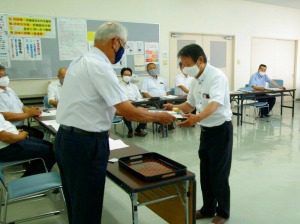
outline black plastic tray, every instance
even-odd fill
[[[118,162],[120,167],[141,179],[146,182],[158,181],[183,175],[185,175],[187,168],[183,165],[179,163],[161,155],[157,153],[147,153],[143,154],[119,158]],[[148,174],[145,173],[148,172]]]

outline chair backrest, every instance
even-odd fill
[[[170,93],[170,95],[174,95],[175,93],[175,88],[171,88]]]
[[[44,103],[44,107],[47,108],[51,108],[52,107],[48,102],[48,96],[44,96],[43,103]]]
[[[276,79],[278,80],[274,79],[273,81],[280,86],[283,86],[284,82],[283,80]],[[276,86],[275,86],[270,83],[269,86],[269,88],[276,88]]]

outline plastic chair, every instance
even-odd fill
[[[171,88],[170,93],[170,95],[175,95],[175,88]]]
[[[64,196],[62,191],[62,187],[61,180],[58,174],[54,172],[48,172],[40,174],[30,176],[12,180],[5,184],[2,166],[0,166],[0,171],[1,193],[0,191],[1,202],[2,204],[2,199],[3,193],[5,198],[4,202],[4,206],[3,219],[1,210],[2,206],[0,208],[0,217],[1,223],[6,224],[7,222],[7,218],[8,206],[9,204],[30,199],[32,199],[50,192],[58,188],[65,202]],[[46,217],[52,215],[56,215],[61,213],[64,209],[62,210],[49,212],[32,217],[25,218],[18,220],[11,221],[8,223],[12,223],[28,221],[35,219]],[[15,165],[25,161],[20,161],[16,162],[11,162]],[[1,165],[8,165],[8,163]]]
[[[123,117],[115,116],[113,120],[114,130],[115,134],[118,134],[121,135],[124,139],[125,135],[125,127],[123,119]],[[116,126],[118,125],[120,124],[122,125],[122,129],[123,133],[121,134],[117,132],[117,130]]]
[[[245,123],[255,124],[258,117],[258,113],[256,113],[256,110],[259,110],[263,108],[269,108],[269,106],[267,102],[258,102],[256,101],[251,103],[247,103],[247,100],[255,100],[255,95],[253,95],[249,94],[249,95],[244,96],[244,99],[246,99],[246,103],[243,104],[243,105],[245,108],[250,107],[254,108],[253,117],[254,117],[254,121],[252,122],[247,122],[243,120],[244,124]],[[239,89],[239,90],[244,91],[252,91],[253,89],[252,87],[248,86],[249,87],[244,87]],[[246,114],[245,112],[242,114]]]
[[[43,103],[44,103],[44,107],[47,108],[51,108],[53,107],[49,104],[48,100],[48,96],[44,96]]]

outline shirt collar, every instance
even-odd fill
[[[108,58],[99,48],[94,47],[91,49],[91,53],[92,52],[102,57],[106,62],[111,64],[111,63]]]
[[[125,83],[122,79],[121,81],[121,85],[122,84],[125,86],[130,86],[130,81],[129,83]]]
[[[0,93],[5,92],[6,92],[11,88],[7,87],[6,90],[2,90],[4,89],[0,88]]]
[[[207,63],[203,72],[199,78],[198,77],[198,82],[199,84],[203,82],[203,81],[207,75],[210,69],[211,65],[208,63]]]

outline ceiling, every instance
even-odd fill
[[[287,7],[300,9],[300,0],[245,0],[248,1],[260,3],[263,3],[268,4],[282,6]]]

